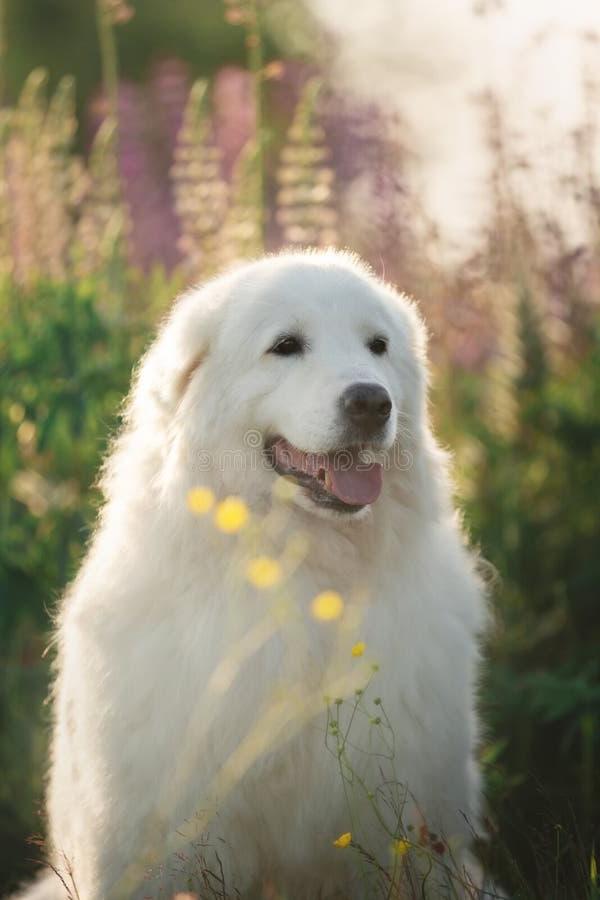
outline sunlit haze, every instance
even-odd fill
[[[490,89],[504,111],[513,149],[532,164],[526,175],[531,204],[541,208],[560,202],[575,240],[583,227],[576,212],[557,191],[556,178],[573,166],[573,131],[591,118],[590,105],[598,104],[584,84],[598,82],[600,63],[596,31],[600,30],[600,6],[591,0],[569,2],[534,0],[483,1],[478,6],[471,0],[456,0],[451,4],[441,4],[435,0],[374,0],[366,4],[355,4],[349,16],[345,0],[312,0],[313,10],[326,27],[339,37],[339,51],[334,66],[335,74],[359,92],[377,100],[394,103],[404,120],[403,144],[415,154],[411,171],[413,188],[418,192],[429,215],[438,223],[448,247],[471,245],[476,240],[488,196],[482,185],[489,172],[484,108],[477,98]]]

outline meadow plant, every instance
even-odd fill
[[[336,760],[347,803],[349,829],[332,842],[336,848],[353,850],[365,897],[416,900],[430,895],[447,897],[451,900],[469,897],[477,898],[485,881],[484,874],[477,869],[473,872],[464,867],[451,837],[431,832],[419,808],[418,800],[398,778],[395,769],[403,737],[395,735],[381,698],[376,695],[378,664],[372,663],[369,675],[363,686],[356,688],[352,698],[327,698],[327,719],[325,733],[325,748]],[[366,828],[371,835],[378,832],[379,846],[387,843],[388,859],[378,859],[362,835]],[[368,724],[366,743],[354,735],[356,722],[361,719]],[[362,798],[370,813],[367,822],[356,815],[356,798]],[[353,658],[362,657],[368,649],[363,642],[357,642],[350,651]],[[505,895],[488,885],[486,897],[502,899]]]
[[[0,763],[9,776],[0,785],[0,810],[18,837],[0,860],[14,875],[13,856],[26,868],[20,840],[37,828],[32,811],[41,787],[44,747],[42,716],[34,729],[25,715],[43,695],[48,666],[41,659],[46,605],[74,572],[97,501],[91,481],[132,371],[154,322],[185,283],[211,274],[222,265],[288,244],[348,244],[366,256],[376,270],[419,298],[431,335],[437,426],[456,450],[456,476],[467,527],[503,576],[493,601],[499,624],[491,639],[482,696],[491,732],[481,751],[493,812],[492,841],[481,857],[520,898],[597,899],[599,692],[597,601],[597,516],[591,488],[598,477],[599,400],[600,194],[590,161],[598,149],[593,122],[573,136],[579,164],[556,181],[556,196],[575,198],[586,214],[587,237],[573,247],[559,214],[535,214],[523,198],[523,177],[533,163],[514,154],[498,103],[486,96],[483,106],[494,163],[489,191],[491,215],[479,248],[457,266],[442,260],[436,236],[404,179],[401,125],[379,109],[340,97],[310,65],[296,63],[297,77],[272,123],[268,83],[277,70],[265,49],[265,8],[258,0],[229,0],[223,8],[232,27],[242,28],[249,62],[245,70],[222,69],[213,81],[190,84],[184,65],[173,60],[156,69],[144,96],[119,83],[114,28],[131,17],[132,8],[122,0],[97,0],[103,72],[102,121],[84,158],[77,151],[73,80],[65,77],[47,100],[47,75],[39,68],[30,74],[14,107],[0,109],[0,364],[5,382],[0,407],[0,534],[2,541],[0,585],[9,602],[0,604],[2,659]],[[465,881],[440,836],[403,828],[402,810],[408,799],[393,776],[394,742],[376,695],[376,677],[360,632],[360,597],[341,597],[332,590],[313,598],[310,625],[333,629],[337,638],[323,751],[335,755],[344,789],[364,794],[391,847],[389,867],[377,868],[349,808],[348,830],[331,838],[341,853],[353,853],[382,897],[392,897],[402,877],[418,879],[448,878],[453,891]],[[246,635],[232,613],[231,653],[213,676],[211,689],[224,699],[245,662],[276,634],[288,644],[290,664],[251,736],[222,776],[221,788],[233,783],[262,751],[324,709],[322,693],[298,686],[293,667],[310,641],[293,599],[293,574],[310,545],[308,535],[287,535],[285,514],[255,523],[240,498],[219,504],[200,484],[188,499],[190,514],[210,517],[218,534],[236,544],[231,576],[249,583],[265,613]],[[189,892],[225,897],[236,889],[221,884],[204,838],[196,842],[198,877]],[[364,781],[363,762],[374,748],[354,746],[351,724],[366,718],[376,749],[378,781]],[[148,102],[157,113],[154,134],[164,148],[163,181],[156,177],[142,131],[148,128]],[[160,243],[166,269],[152,263]],[[158,197],[152,211],[139,197]]]
[[[321,85],[317,78],[307,81],[300,96],[281,156],[277,175],[278,185],[276,219],[282,227],[283,240],[286,244],[308,246],[337,246],[339,239],[337,228],[337,214],[334,203],[334,172],[330,163],[331,153],[325,142],[325,132],[317,121],[315,110]]]
[[[72,215],[77,169],[71,158],[71,145],[76,125],[74,111],[74,81],[66,77],[59,83],[49,106],[45,99],[47,75],[40,69],[31,73],[24,86],[16,108],[10,113],[5,112],[3,135],[4,178],[3,205],[4,211],[3,230],[3,244],[10,252],[3,265],[19,284],[30,284],[37,276],[60,281],[64,278],[68,269],[68,257],[73,235]]]
[[[220,243],[220,232],[225,215],[228,196],[228,187],[222,177],[220,152],[212,134],[212,127],[207,107],[207,83],[199,80],[191,88],[175,150],[175,160],[172,171],[176,209],[182,227],[179,248],[192,277],[209,274],[217,268],[217,254]]]
[[[263,237],[263,226],[264,208],[262,196],[262,172],[260,172],[260,155],[257,138],[252,138],[246,144],[236,162],[232,174],[229,203],[222,227],[219,258],[220,266],[226,266],[238,260],[249,259],[259,255],[264,250]]]
[[[75,272],[80,278],[96,274],[106,277],[110,283],[117,280],[116,288],[121,287],[118,272],[122,270],[127,211],[120,201],[121,194],[116,153],[116,122],[108,117],[100,127],[95,137],[89,156],[86,184],[80,203],[80,217],[76,227],[75,260]]]

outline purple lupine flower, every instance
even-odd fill
[[[128,254],[131,262],[145,270],[158,263],[170,270],[180,261],[177,246],[179,231],[168,180],[170,153],[165,147],[164,129],[160,118],[154,115],[147,89],[133,83],[120,82],[118,99],[118,156],[121,190],[129,221]],[[108,105],[100,93],[91,103],[88,121],[88,131],[90,146],[101,123],[108,113]]]
[[[191,80],[188,66],[183,62],[175,58],[168,58],[156,62],[151,71],[148,89],[152,111],[157,123],[157,130],[162,135],[166,156],[166,172],[171,168],[177,139],[183,120],[184,111],[189,95]]]
[[[403,173],[402,149],[398,142],[399,123],[375,104],[333,93],[324,101],[321,119],[332,154],[332,165],[335,171],[341,203],[345,208],[341,221],[347,223],[347,234],[343,235],[382,273],[391,280],[400,282],[410,242],[410,230],[408,226],[407,195]],[[352,191],[359,192],[360,202],[352,204]]]
[[[119,129],[119,170],[123,196],[128,208],[131,229],[130,238],[131,261],[146,270],[158,261],[170,268],[177,258],[173,253],[176,238],[170,200],[165,189],[165,179],[160,166],[159,156],[153,132],[153,120],[150,115],[144,90],[136,85],[121,82],[119,89],[118,107]]]

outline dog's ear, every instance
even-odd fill
[[[130,409],[134,418],[147,418],[152,409],[161,416],[171,416],[178,408],[195,376],[209,355],[214,306],[206,295],[206,288],[183,295],[175,304],[161,327],[155,340],[143,358],[137,374]]]
[[[436,441],[427,421],[422,428],[420,439],[414,446],[414,456],[412,460],[412,468],[409,474],[410,493],[412,497],[412,505],[428,520],[438,520],[448,511],[447,503],[450,494],[449,483],[449,455]]]
[[[178,406],[184,397],[194,377],[206,359],[210,351],[210,338],[214,310],[206,289],[183,296],[175,305],[158,341],[161,357],[161,383],[157,386],[160,398],[172,411]]]
[[[171,395],[170,399],[171,403],[177,403],[181,400],[190,384],[194,375],[205,359],[208,353],[208,348],[205,346],[183,364],[176,367],[170,374],[171,383],[170,388]]]
[[[400,422],[399,433],[389,477],[393,494],[402,506],[413,510],[428,520],[437,520],[446,511],[446,502],[449,495],[448,482],[448,454],[437,443],[430,428],[426,413],[423,417],[411,416],[407,421],[407,425]]]
[[[437,443],[430,426],[428,404],[429,370],[427,356],[427,330],[415,303],[402,296],[401,305],[408,339],[405,351],[398,360],[406,393],[404,408],[399,418],[398,453],[399,465],[394,465],[397,477],[393,478],[393,489],[402,505],[414,510],[427,519],[435,520],[445,513],[450,492],[448,474],[449,464],[448,455]]]

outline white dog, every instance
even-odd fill
[[[477,641],[485,622],[484,594],[451,504],[444,457],[431,434],[427,414],[424,328],[413,305],[346,254],[317,252],[276,256],[244,265],[185,295],[175,306],[140,366],[127,408],[125,425],[106,464],[102,482],[106,502],[84,564],[59,613],[54,733],[48,799],[50,859],[55,871],[28,891],[26,897],[95,900],[172,896],[178,889],[206,897],[282,895],[287,898],[374,897],[395,878],[407,895],[428,868],[427,896],[448,896],[448,870],[464,875],[462,854],[477,823],[479,802],[474,701],[478,659]]]

